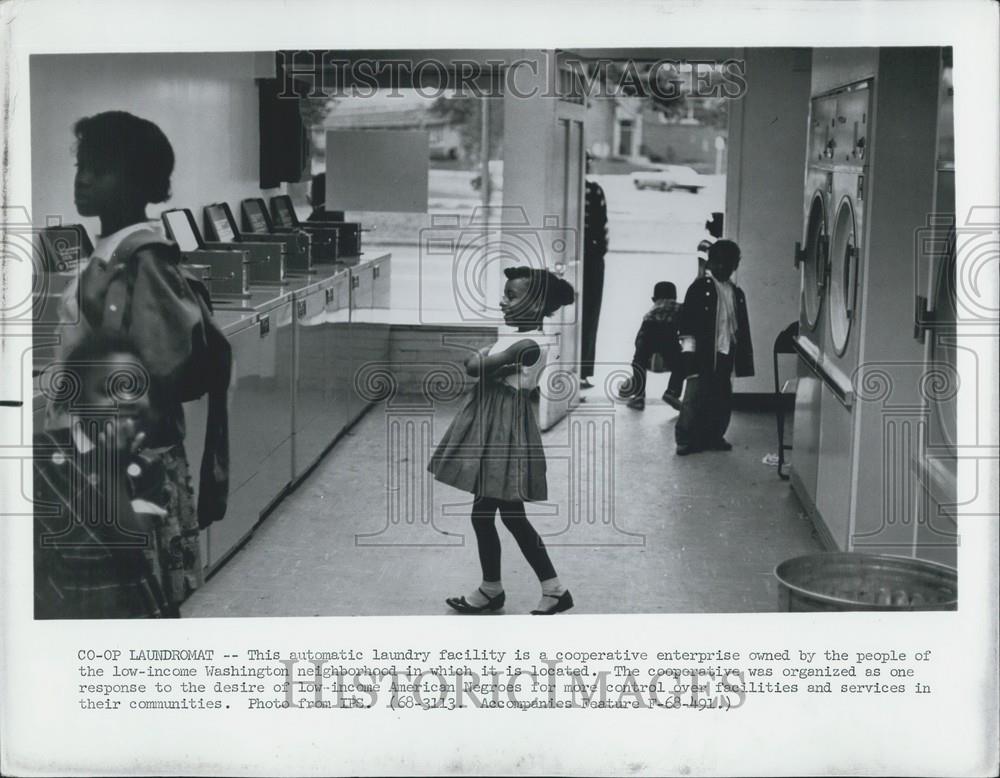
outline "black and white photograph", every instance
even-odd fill
[[[334,9],[313,4],[151,3],[149,19],[112,1],[46,46],[36,3],[14,4],[4,91],[3,553],[8,570],[0,645],[25,624],[0,667],[9,678],[44,644],[50,702],[81,722],[64,753],[80,754],[90,727],[201,726],[207,750],[176,754],[142,734],[101,755],[6,762],[12,774],[199,774],[885,774],[986,775],[996,763],[996,659],[997,301],[1000,213],[996,184],[996,43],[956,39],[961,14],[997,25],[996,3],[953,2],[955,24],[936,39],[927,20],[948,17],[939,3],[825,3],[768,4],[772,27],[732,29],[749,9],[709,1],[676,13],[657,3],[614,9],[594,3],[591,34],[559,34],[575,4],[550,5],[533,28],[527,3],[494,36],[460,10],[453,30],[444,4]],[[773,725],[816,709],[855,739],[849,718],[895,721],[892,731],[839,760],[835,743],[741,766],[737,749],[710,757],[710,716],[782,750]],[[677,761],[629,742],[618,710],[621,743],[597,748],[598,713],[573,737],[577,690],[588,707],[647,708],[636,734],[676,725]],[[366,732],[387,709],[387,745],[310,740],[312,729]],[[951,705],[975,716],[947,749],[926,743]],[[252,733],[278,719],[295,732],[279,765]],[[491,696],[516,712],[509,732],[479,702]],[[810,34],[808,5],[844,31]],[[894,6],[914,13],[896,37],[883,23]],[[191,39],[138,38],[159,21]],[[424,745],[404,746],[401,733],[418,716]],[[7,740],[43,715],[38,699]],[[24,681],[9,687],[12,702],[29,693]],[[344,763],[323,761],[342,746]]]
[[[35,499],[61,507],[37,516],[36,603],[38,618],[400,615],[526,613],[756,612],[778,609],[945,609],[957,607],[956,443],[955,244],[952,49],[926,48],[689,50],[440,51],[38,55],[31,60],[33,212],[57,223],[38,231],[47,264],[31,359],[39,380],[36,421]],[[106,409],[126,405],[115,425]]]

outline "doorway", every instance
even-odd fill
[[[602,71],[610,95],[592,96],[587,102],[585,145],[592,162],[587,180],[600,186],[607,204],[608,251],[605,256],[605,274],[595,352],[594,393],[621,382],[610,378],[629,366],[633,352],[633,342],[644,313],[652,306],[653,286],[662,281],[673,283],[679,300],[700,271],[699,243],[714,240],[705,224],[714,218],[724,223],[726,207],[726,156],[729,128],[729,100],[724,97],[699,97],[694,94],[691,66],[682,62],[669,69],[659,68],[658,79],[668,78],[680,85],[677,96],[667,100],[652,93],[630,95],[615,87],[629,66],[642,77],[650,78],[651,61],[618,60]],[[668,375],[649,374],[646,397],[656,405],[667,384]],[[713,62],[710,69],[714,75],[722,65]]]

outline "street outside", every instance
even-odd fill
[[[654,284],[661,280],[675,283],[680,298],[697,272],[697,244],[708,235],[704,225],[714,211],[725,211],[725,176],[703,176],[706,187],[695,195],[687,191],[636,190],[629,175],[596,175],[589,178],[603,187],[608,205],[610,250],[606,257],[606,271],[597,348],[597,362],[628,363],[631,358],[634,335],[648,306]],[[431,170],[429,214],[348,213],[349,217],[377,227],[366,244],[366,253],[374,255],[384,250],[392,253],[392,313],[394,322],[459,323],[462,319],[455,301],[455,256],[430,256],[419,248],[418,241],[438,232],[429,230],[433,216],[455,214],[466,229],[456,233],[474,237],[480,233],[468,229],[469,218],[480,203],[480,195],[468,183],[475,172]],[[650,379],[650,397],[655,397],[667,379],[657,376]],[[500,202],[502,195],[497,192],[493,202]],[[460,238],[456,246],[459,252],[463,245]]]
[[[643,314],[650,307],[653,285],[660,280],[675,283],[680,299],[697,274],[697,244],[709,236],[704,225],[714,211],[725,211],[725,176],[704,176],[707,186],[697,194],[679,190],[664,192],[648,189],[638,192],[627,175],[592,177],[604,189],[609,211],[610,250],[606,258],[605,281],[596,352],[598,362],[630,363],[634,338]],[[666,387],[666,376],[650,376],[648,397],[658,397]],[[597,379],[602,375],[598,366]]]

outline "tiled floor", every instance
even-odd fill
[[[592,401],[542,436],[549,455],[550,505],[528,505],[528,512],[545,538],[560,576],[573,592],[578,607],[570,613],[715,612],[754,612],[775,610],[778,599],[773,567],[785,558],[822,549],[790,488],[761,459],[776,448],[773,415],[736,412],[729,435],[734,451],[677,458],[672,451],[676,412],[654,398],[641,413],[619,405],[600,407]],[[458,406],[454,403],[435,409],[432,420],[422,411],[409,417],[377,405],[258,529],[250,540],[183,608],[184,617],[244,616],[429,615],[449,613],[443,598],[468,592],[480,577],[464,493],[436,483],[426,498],[429,510],[420,510],[424,466],[419,453],[393,454],[388,429],[425,431],[432,443],[439,439]],[[501,528],[508,613],[527,612],[537,602],[537,584],[511,537]],[[599,419],[597,429],[612,430],[613,467],[579,452],[562,459],[572,429],[587,430],[588,419]],[[410,494],[416,495],[400,524],[390,522],[388,509]],[[412,478],[391,473],[386,460],[414,468]],[[586,510],[587,491],[593,490],[601,509]],[[658,398],[658,376],[650,382],[651,397]]]

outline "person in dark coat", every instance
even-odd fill
[[[731,417],[732,375],[740,377],[754,375],[753,354],[745,294],[729,280],[741,261],[740,247],[732,240],[719,240],[709,248],[706,274],[693,282],[688,288],[683,305],[680,330],[683,361],[686,365],[687,381],[680,414],[675,430],[676,454],[683,455],[705,450],[728,451],[733,447],[724,437]]]
[[[607,203],[602,187],[595,182],[587,180],[585,196],[582,309],[582,336],[580,378],[583,389],[593,387],[588,378],[593,377],[597,335],[603,292],[605,265],[604,258],[609,246]],[[591,168],[591,156],[587,156],[587,173]]]

